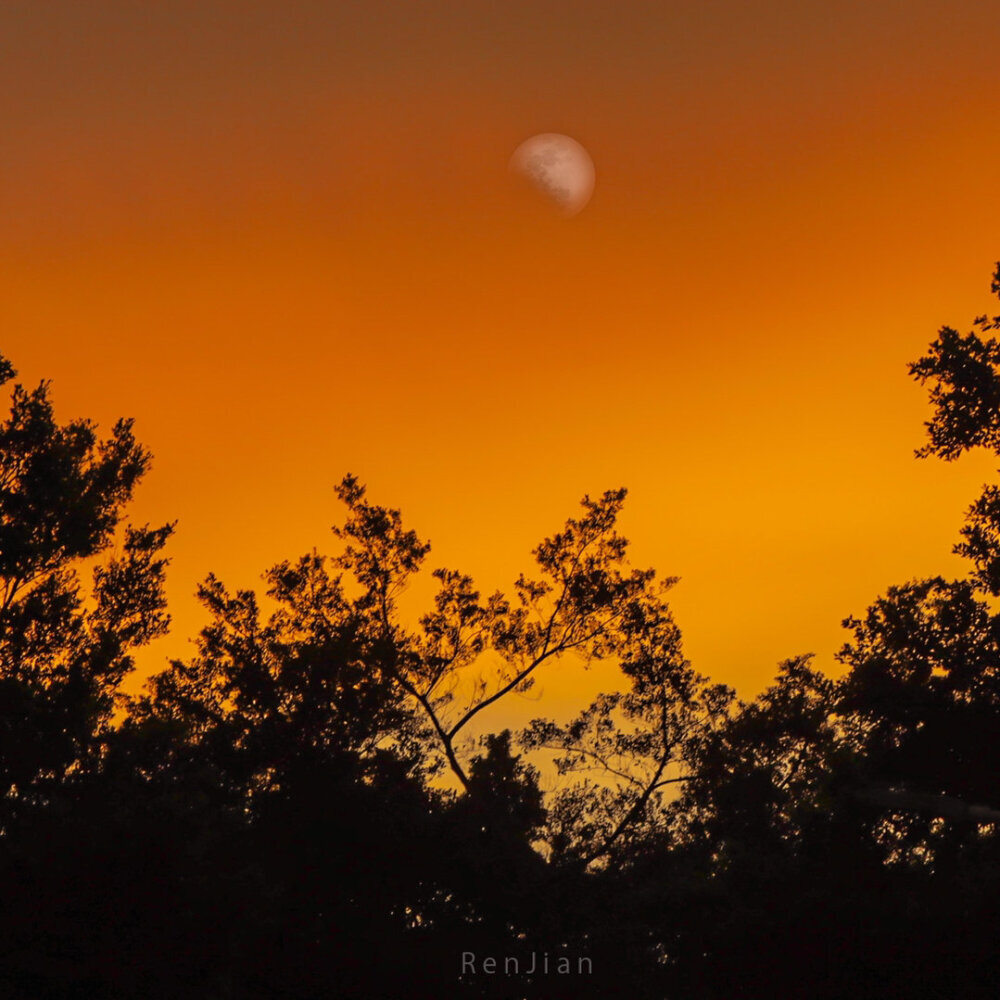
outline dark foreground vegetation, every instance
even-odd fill
[[[534,550],[536,568],[507,594],[482,595],[461,572],[436,570],[437,600],[420,622],[403,623],[395,605],[400,589],[427,560],[429,547],[349,476],[337,490],[346,509],[333,558],[311,554],[268,571],[265,598],[207,579],[199,593],[212,618],[191,658],[155,676],[140,699],[119,692],[137,651],[168,628],[163,589],[171,527],[127,526],[124,513],[150,459],[123,421],[102,441],[89,423],[57,424],[46,387],[13,390],[10,415],[0,430],[0,996],[14,1000],[403,998],[852,998],[995,997],[1000,981],[1000,623],[1000,487],[987,486],[968,512],[958,550],[970,562],[967,578],[917,580],[892,588],[848,627],[841,679],[828,679],[803,657],[783,663],[772,686],[749,704],[693,671],[666,601],[671,581],[631,567],[616,522],[625,491],[584,500],[580,513]],[[980,317],[968,336],[946,328],[910,372],[928,387],[934,409],[923,454],[953,459],[974,446],[1000,450],[1000,320]],[[538,670],[575,669],[587,658],[620,663],[623,690],[600,697],[569,724],[538,720],[524,732],[483,734],[486,710],[531,685]]]

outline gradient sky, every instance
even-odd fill
[[[530,566],[529,549],[576,511],[580,496],[624,484],[631,491],[623,524],[637,562],[680,577],[673,604],[695,667],[749,696],[768,682],[781,658],[812,650],[826,669],[846,636],[839,624],[897,581],[963,569],[951,552],[965,508],[994,467],[987,455],[951,464],[913,459],[929,408],[905,370],[946,322],[964,329],[975,314],[996,310],[988,279],[1000,251],[999,25],[994,2],[553,0],[81,3],[6,1],[0,15],[0,345],[27,383],[50,377],[60,417],[136,418],[138,435],[157,457],[133,513],[140,520],[178,519],[170,585],[176,630],[142,661],[147,671],[180,654],[203,621],[192,592],[210,569],[233,586],[254,586],[265,566],[333,542],[327,528],[341,516],[331,486],[350,470],[434,544],[430,563],[467,570],[491,590]],[[581,215],[567,220],[507,172],[509,155],[525,137],[563,131],[587,146],[598,170],[595,196]]]

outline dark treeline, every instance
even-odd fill
[[[784,662],[772,686],[750,703],[694,672],[667,602],[672,580],[631,566],[616,524],[625,491],[584,499],[580,512],[534,550],[535,568],[506,594],[482,595],[463,573],[436,569],[437,598],[419,622],[402,621],[396,598],[427,559],[430,547],[348,476],[337,489],[345,510],[331,558],[313,553],[269,570],[263,597],[210,577],[199,590],[210,617],[191,659],[174,662],[133,699],[119,690],[138,650],[168,629],[164,585],[171,526],[130,526],[127,506],[151,460],[124,420],[103,440],[89,422],[57,423],[46,386],[15,389],[0,435],[0,996],[13,1000],[145,998],[227,1000],[436,997],[557,998],[963,998],[995,995],[1000,977],[1000,614],[1000,487],[990,484],[968,511],[957,550],[970,564],[966,578],[916,580],[893,588],[852,620],[835,681],[800,657]],[[923,455],[953,459],[972,447],[1000,448],[1000,318],[979,317],[967,336],[946,327],[910,372],[929,388],[933,411]],[[487,731],[484,724],[544,672],[599,658],[620,664],[624,689],[599,697],[570,723],[539,719],[522,732]],[[0,380],[10,384],[16,373],[2,361]]]

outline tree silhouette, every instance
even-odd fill
[[[45,996],[107,976],[107,952],[120,949],[126,965],[127,939],[114,940],[112,913],[130,909],[126,852],[113,846],[111,834],[117,827],[114,809],[123,805],[108,781],[115,739],[114,710],[121,703],[120,684],[132,667],[134,652],[165,632],[168,624],[163,586],[166,566],[162,551],[173,528],[124,525],[124,511],[151,460],[134,439],[130,422],[121,420],[103,440],[89,421],[56,422],[46,382],[31,390],[14,385],[9,414],[0,427],[0,782],[0,875],[5,889],[0,934],[3,943],[0,979],[5,996]],[[1,361],[0,376],[8,384],[15,374],[9,363]]]
[[[109,438],[100,440],[92,423],[80,420],[60,426],[55,419],[46,382],[31,391],[15,385],[9,415],[0,428],[0,767],[4,793],[0,813],[5,828],[24,811],[45,804],[53,791],[70,776],[97,766],[122,679],[133,667],[132,652],[165,632],[169,622],[163,589],[166,562],[161,553],[173,527],[126,527],[117,553],[92,567],[92,586],[87,594],[79,576],[88,563],[111,550],[126,506],[149,463],[149,455],[134,440],[130,421],[119,421]],[[7,361],[0,359],[0,385],[16,374]]]
[[[933,578],[890,588],[864,613],[843,622],[853,635],[838,657],[848,671],[837,681],[827,679],[801,657],[784,663],[775,684],[749,703],[723,698],[715,724],[703,728],[690,746],[688,773],[663,836],[632,849],[629,880],[617,886],[645,912],[632,931],[659,941],[668,995],[710,997],[991,996],[998,971],[994,941],[1000,922],[1000,851],[996,835],[1000,793],[994,765],[998,749],[997,650],[1000,622],[992,606],[1000,557],[996,486],[988,486],[967,516],[957,552],[971,560],[974,571],[964,580]],[[980,317],[968,337],[946,327],[911,373],[929,386],[934,413],[928,427],[929,443],[917,453],[953,459],[971,447],[997,448],[1000,423],[1000,347],[990,334],[999,320]],[[1000,293],[1000,265],[992,289]]]
[[[935,578],[892,588],[861,617],[844,621],[855,635],[839,656],[850,669],[841,686],[840,707],[854,722],[854,742],[869,762],[869,770],[885,787],[868,790],[868,800],[885,799],[888,786],[909,794],[913,809],[903,810],[898,823],[905,831],[906,849],[930,858],[949,841],[956,843],[969,839],[954,827],[968,824],[970,817],[960,806],[1000,807],[1000,789],[990,762],[1000,745],[1000,622],[988,600],[996,594],[996,568],[1000,563],[1000,535],[997,531],[997,486],[987,484],[979,500],[970,507],[955,551],[971,561],[974,568],[967,579],[954,581]],[[937,455],[951,461],[976,446],[1000,451],[1000,397],[997,393],[1000,344],[986,333],[1000,329],[1000,317],[979,316],[973,331],[963,337],[950,327],[942,328],[928,355],[909,367],[912,375],[928,387],[934,413],[926,425],[929,441],[917,455]],[[993,276],[992,291],[1000,295],[1000,263]]]
[[[167,630],[164,548],[174,528],[127,525],[124,512],[150,461],[124,420],[103,440],[89,422],[57,423],[46,383],[31,391],[16,385],[0,436],[0,810],[0,992],[13,998],[262,1000],[394,996],[715,998],[986,997],[995,993],[1000,905],[1000,789],[994,764],[1000,744],[1000,487],[989,485],[968,511],[956,551],[970,562],[967,578],[914,580],[891,588],[849,619],[839,678],[826,677],[807,655],[786,659],[770,687],[749,701],[699,675],[686,659],[667,598],[674,581],[632,566],[618,526],[625,490],[584,498],[580,512],[534,548],[535,572],[484,598],[466,573],[438,568],[432,608],[410,622],[398,597],[428,559],[430,546],[350,475],[336,489],[345,511],[334,556],[312,553],[269,569],[261,597],[209,576],[197,592],[210,617],[190,658],[172,662],[134,699],[119,692],[136,650]],[[954,459],[970,448],[1000,444],[1000,319],[979,317],[966,337],[946,326],[911,373],[928,387],[934,411],[922,455]],[[619,666],[622,682],[567,721],[538,718],[519,733],[486,726],[502,704],[545,674],[601,659]],[[565,979],[465,973],[460,956],[531,954],[590,958],[593,972]],[[0,358],[0,380],[15,378]]]
[[[440,569],[434,608],[412,628],[403,627],[395,601],[430,549],[402,524],[400,512],[371,504],[357,481],[348,476],[337,489],[348,515],[335,532],[344,548],[333,560],[312,554],[267,572],[267,597],[276,609],[265,618],[252,591],[231,594],[212,576],[199,591],[213,621],[201,634],[197,658],[171,664],[134,708],[132,728],[176,732],[175,760],[198,760],[203,771],[218,775],[218,797],[248,817],[251,844],[267,833],[268,852],[259,847],[265,870],[279,854],[301,858],[320,829],[324,833],[309,868],[310,899],[294,892],[282,904],[312,924],[316,938],[334,921],[371,925],[370,937],[398,943],[404,930],[481,938],[492,927],[493,941],[517,934],[542,937],[556,914],[539,900],[552,887],[544,863],[532,845],[550,839],[557,857],[570,856],[558,837],[573,839],[583,866],[607,855],[647,821],[684,739],[699,710],[700,681],[679,655],[679,636],[663,597],[672,581],[657,585],[653,572],[628,568],[625,541],[614,529],[625,491],[584,502],[584,515],[535,549],[541,578],[517,580],[513,601],[497,593],[482,601],[469,576]],[[593,722],[564,731],[540,721],[522,747],[537,750],[542,730],[574,760],[614,743],[620,785],[581,785],[560,793],[559,833],[552,837],[536,770],[514,754],[510,733],[499,733],[462,746],[458,738],[479,714],[532,682],[537,669],[575,653],[582,658],[616,657],[632,684],[630,693],[606,697],[585,716]],[[387,830],[399,829],[401,816],[409,843],[404,865],[387,865]],[[471,694],[461,701],[461,672],[479,669],[485,653],[500,666],[477,675]],[[369,869],[358,865],[358,845],[382,844]],[[334,799],[353,807],[319,815],[314,803]],[[444,768],[459,781],[457,793],[434,782]],[[345,886],[359,879],[354,903],[344,912]],[[565,818],[571,798],[589,818]],[[284,871],[277,884],[306,884]],[[294,850],[285,834],[294,829],[299,840]],[[298,817],[312,816],[309,833]],[[582,832],[599,829],[587,844]]]
[[[942,327],[928,354],[910,365],[910,373],[922,384],[930,383],[929,395],[936,412],[926,424],[929,442],[916,453],[921,457],[936,455],[951,461],[968,449],[981,446],[1000,451],[1000,377],[996,368],[1000,362],[1000,347],[995,338],[983,336],[1000,328],[1000,316],[981,315],[974,320],[974,329],[964,336],[951,327]],[[1000,296],[1000,263],[997,264],[990,289]]]

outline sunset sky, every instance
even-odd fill
[[[681,578],[672,602],[694,666],[750,696],[766,684],[781,659],[810,650],[832,672],[846,614],[859,613],[892,582],[964,569],[951,552],[965,510],[996,465],[987,455],[949,464],[914,459],[930,409],[906,371],[945,322],[966,329],[975,314],[1000,311],[988,283],[1000,250],[1000,31],[995,2],[554,0],[89,3],[6,1],[0,15],[0,346],[29,384],[49,377],[60,418],[130,416],[156,459],[132,514],[139,521],[179,520],[169,580],[175,630],[142,660],[146,672],[185,652],[204,620],[192,594],[209,570],[233,586],[253,586],[272,562],[335,545],[328,528],[342,516],[332,486],[350,470],[434,545],[429,563],[469,571],[487,589],[508,585],[530,562],[530,549],[576,511],[581,496],[624,485],[630,492],[624,523],[635,562]],[[506,169],[513,149],[537,132],[565,132],[590,150],[598,181],[589,206],[568,219]]]

